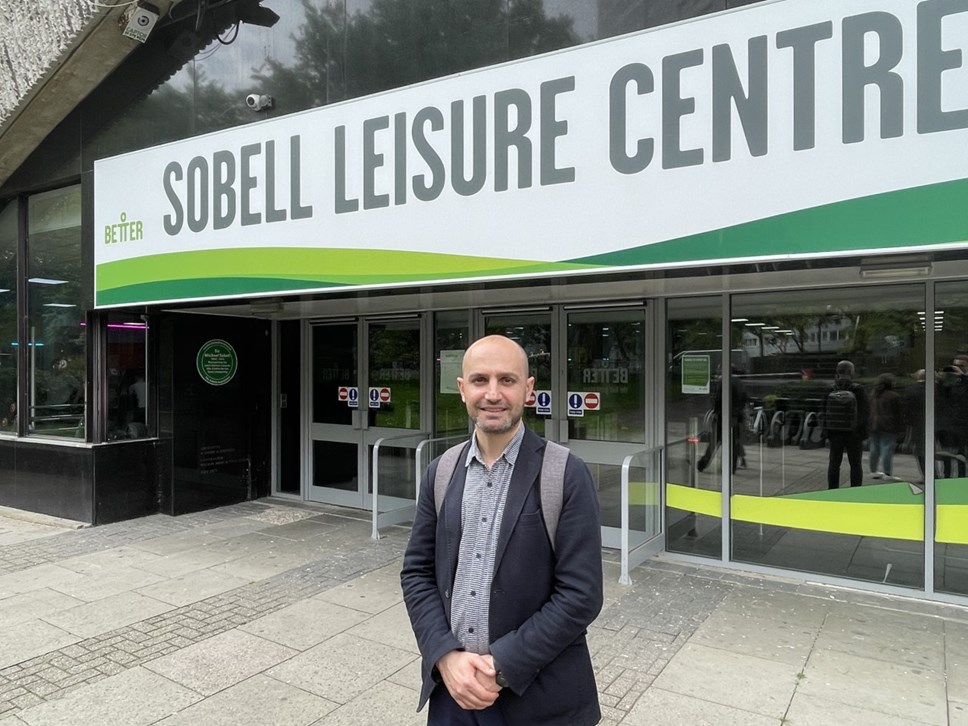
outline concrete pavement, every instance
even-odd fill
[[[365,512],[267,499],[174,518],[161,515],[96,528],[66,529],[63,522],[25,521],[0,514],[0,726],[245,726],[421,725],[425,719],[414,712],[418,682],[417,652],[400,594],[398,572],[409,529],[391,526],[380,541],[371,540]],[[589,634],[605,716],[603,724],[630,726],[875,724],[882,726],[925,724],[968,726],[968,609],[656,559],[634,571],[632,587],[620,587],[613,553],[605,553],[606,605]]]

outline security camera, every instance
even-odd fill
[[[270,96],[262,94],[250,94],[246,96],[245,102],[248,108],[254,111],[261,111],[267,109],[271,109],[273,106],[273,98]]]

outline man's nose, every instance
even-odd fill
[[[500,389],[498,383],[496,379],[489,380],[487,385],[485,394],[487,398],[493,400],[500,397]]]

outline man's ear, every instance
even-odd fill
[[[462,402],[466,402],[464,391],[464,380],[461,376],[456,379]]]
[[[532,376],[527,379],[527,392],[529,393],[534,390],[535,379],[535,378],[536,377]]]

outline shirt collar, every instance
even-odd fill
[[[504,450],[498,460],[498,461],[503,457],[513,467],[516,461],[524,435],[525,426],[521,425]],[[470,466],[471,462],[476,459],[484,466],[484,462],[478,444],[475,431],[471,438],[471,443],[465,463],[465,467]]]

